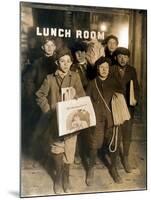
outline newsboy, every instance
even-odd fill
[[[71,70],[76,72],[79,74],[84,90],[86,91],[89,81],[93,79],[94,78],[96,74],[95,73],[94,67],[89,63],[86,57],[87,45],[84,41],[76,41],[73,46],[72,49],[73,57],[75,57],[74,63],[73,64],[71,68]],[[80,164],[81,162],[81,156],[84,157],[87,150],[86,151],[85,139],[85,135],[87,135],[87,130],[81,130],[82,134],[80,134],[78,135],[76,151],[75,158],[75,164]]]
[[[139,96],[139,86],[137,78],[136,69],[133,67],[129,65],[129,63],[130,51],[126,48],[122,47],[118,47],[115,52],[117,63],[116,65],[112,66],[112,73],[113,75],[120,83],[122,85],[124,94],[128,108],[131,115],[131,119],[125,122],[122,126],[122,134],[123,148],[122,161],[126,172],[129,173],[131,172],[131,167],[129,162],[128,159],[130,147],[132,135],[132,127],[134,115],[135,108],[138,102]]]
[[[72,64],[72,58],[70,50],[66,48],[63,49],[60,49],[57,53],[57,60],[56,62],[58,67],[56,71],[52,74],[47,76],[42,84],[40,88],[36,93],[37,98],[37,102],[45,116],[48,115],[48,121],[49,125],[45,135],[46,139],[46,143],[48,151],[48,155],[52,157],[54,161],[54,163],[56,174],[54,182],[54,193],[58,194],[62,193],[62,186],[65,192],[69,192],[70,187],[69,182],[69,170],[70,164],[72,164],[74,160],[77,136],[78,135],[74,134],[60,138],[58,133],[56,113],[56,103],[62,101],[61,89],[71,87],[75,90],[75,96],[71,97],[74,98],[85,96],[85,94],[79,75],[75,72],[69,70]]]
[[[36,99],[35,94],[35,93],[40,87],[46,76],[47,75],[52,73],[56,71],[57,66],[55,63],[55,56],[56,46],[54,38],[47,37],[43,37],[41,40],[41,49],[43,53],[43,55],[35,60],[30,69],[24,74],[23,79],[23,123],[24,127],[23,131],[23,135],[27,136],[29,133],[29,144],[31,149],[33,150],[32,144],[35,136],[34,131],[35,129],[41,114],[41,111],[37,105],[35,99]],[[38,155],[39,159],[42,157]]]
[[[87,174],[86,178],[86,182],[88,186],[93,184],[94,171],[94,167],[95,161],[97,155],[97,151],[103,147],[105,148],[107,153],[108,153],[111,160],[111,164],[109,168],[110,173],[115,182],[120,183],[122,180],[117,170],[116,163],[120,138],[120,134],[118,134],[117,139],[117,144],[115,149],[114,152],[110,151],[109,147],[110,145],[114,146],[110,141],[112,140],[113,134],[114,123],[113,120],[111,104],[112,99],[116,92],[118,93],[122,93],[122,89],[119,83],[118,82],[115,78],[111,76],[110,72],[111,60],[105,57],[101,57],[96,61],[95,66],[97,70],[97,77],[89,83],[87,90],[87,95],[90,96],[94,107],[96,118],[96,126],[95,128],[91,128],[89,134],[87,135],[87,139],[89,150],[89,160]]]
[[[117,63],[116,62],[116,61],[114,53],[117,47],[118,47],[118,42],[119,44],[118,38],[114,35],[110,35],[106,37],[105,40],[105,46],[106,44],[105,49],[105,57],[109,58],[110,60],[111,58],[111,63],[112,65]]]

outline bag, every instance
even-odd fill
[[[124,94],[116,93],[115,92],[115,96],[114,94],[111,101],[111,103],[113,118],[114,125],[117,126],[123,124],[124,122],[125,121],[130,119],[130,115],[125,99],[123,95]]]
[[[137,102],[135,98],[134,91],[134,84],[132,79],[130,82],[130,104],[131,106],[135,106]]]
[[[62,136],[67,135],[71,133],[77,132],[80,130],[88,128],[96,125],[96,119],[94,109],[91,100],[89,96],[84,96],[86,97],[81,97],[77,99],[68,100],[66,101],[58,102],[56,108],[57,114],[57,118],[58,126],[59,136]]]

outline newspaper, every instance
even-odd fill
[[[95,114],[92,103],[90,99],[90,97],[86,96],[87,97],[83,97],[76,99],[60,102],[57,103],[57,108],[56,106],[57,112],[57,118],[58,124],[59,136],[61,136],[76,132],[80,130],[88,128],[96,125],[96,119]]]
[[[65,88],[61,88],[61,101],[65,101],[70,100],[74,98],[75,98],[76,94],[76,92],[74,88],[72,87],[67,87]]]

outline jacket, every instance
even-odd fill
[[[85,94],[79,75],[75,72],[69,71],[62,81],[62,83],[58,84],[59,83],[58,79],[60,78],[57,70],[56,72],[50,75],[47,75],[47,76],[44,81],[40,88],[36,93],[37,98],[36,99],[37,103],[40,107],[42,111],[44,116],[46,116],[46,122],[48,119],[47,129],[45,133],[44,133],[48,141],[52,142],[59,139],[58,136],[57,119],[56,112],[55,107],[56,109],[56,103],[60,101],[61,101],[61,88],[69,87],[73,87],[76,91],[76,97],[80,97],[85,96]],[[43,123],[40,125],[43,126]],[[45,126],[44,129],[46,129]]]
[[[110,110],[111,110],[111,101],[114,94],[116,92],[122,93],[123,92],[121,87],[119,83],[116,79],[109,75],[107,79],[103,81],[98,77],[97,77],[89,83],[89,85],[87,89],[87,95],[90,96],[93,104],[96,116],[96,120],[99,121],[107,120],[107,126],[108,128],[113,126],[113,123],[112,114],[105,105],[101,97],[100,96],[96,86],[96,83],[106,103]]]
[[[134,94],[135,98],[137,101],[138,103],[139,99],[139,85],[138,83],[136,71],[134,67],[128,65],[127,67],[126,65],[125,71],[123,77],[121,77],[120,72],[120,66],[116,65],[113,65],[111,69],[111,72],[114,77],[119,81],[122,86],[124,95],[128,106],[130,106],[130,81],[133,80],[134,86]]]

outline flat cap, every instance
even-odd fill
[[[61,49],[59,49],[56,53],[56,58],[57,60],[66,55],[69,55],[71,58],[72,61],[72,55],[70,49],[66,47],[65,47]]]
[[[97,66],[102,64],[103,63],[107,62],[109,65],[110,67],[111,65],[111,60],[109,58],[102,56],[95,62],[95,67],[97,67]]]
[[[114,39],[117,43],[118,45],[119,41],[118,43],[118,38],[114,35],[110,35],[106,37],[104,41],[105,44],[107,44],[110,39]]]
[[[124,47],[119,47],[115,50],[114,55],[116,56],[120,54],[121,54],[125,55],[130,56],[130,53],[129,49],[128,49]]]
[[[73,45],[71,49],[74,54],[76,51],[86,51],[87,49],[87,44],[85,42],[81,41],[76,41]]]
[[[55,38],[53,37],[48,36],[44,36],[42,37],[41,38],[41,45],[45,45],[47,42],[52,41],[56,46],[55,42]]]

